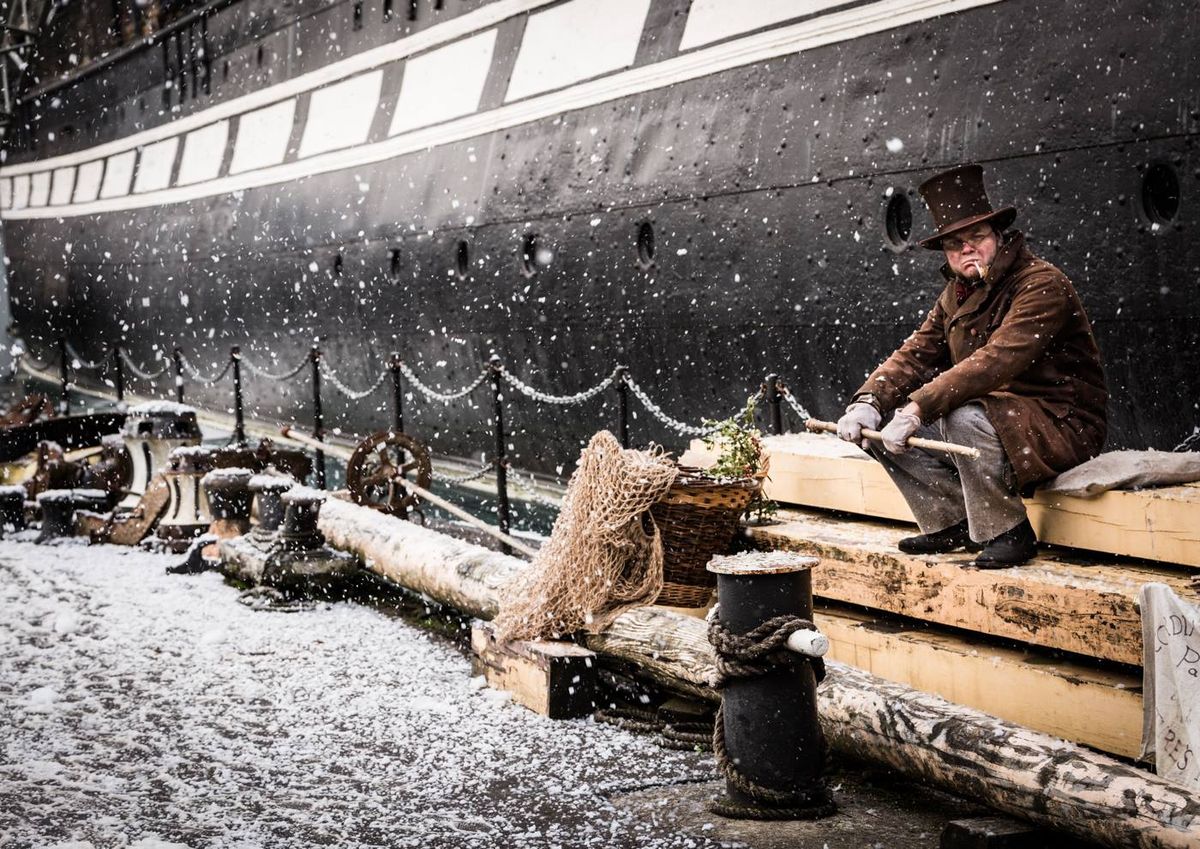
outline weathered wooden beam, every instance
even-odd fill
[[[1081,747],[832,661],[818,693],[823,727],[835,749],[884,764],[906,775],[975,799],[1000,811],[1116,847],[1171,849],[1200,846],[1200,794]],[[322,509],[320,527],[332,544],[357,552],[378,574],[484,619],[495,614],[500,588],[524,567],[524,563],[348,503],[332,500]],[[588,640],[588,647],[637,665],[664,681],[714,700],[719,697],[707,684],[713,680],[713,656],[702,620],[665,611],[639,608],[620,617],[611,629]]]
[[[820,558],[822,564],[813,571],[814,594],[820,598],[853,604],[988,635],[1134,665],[1142,663],[1141,627],[1137,596],[1142,583],[1162,581],[1187,600],[1200,601],[1200,596],[1183,571],[1143,564],[1061,558],[1058,552],[1048,553],[1020,567],[1001,570],[963,569],[968,553],[922,556],[901,554],[896,541],[912,530],[870,521],[850,521],[813,510],[780,511],[777,524],[750,529],[752,536],[761,547],[792,550]]]
[[[880,621],[862,613],[828,609],[816,611],[815,622],[832,644],[828,657],[884,678],[1021,725],[1122,757],[1137,758],[1140,752],[1143,711],[1140,673],[1107,669],[1005,648],[967,636],[927,630],[900,630],[893,621]]]
[[[1133,491],[1115,490],[1088,499],[1038,490],[1026,503],[1031,522],[1043,542],[1097,552],[1200,567],[1200,485],[1194,484]],[[913,522],[911,511],[881,465],[856,447],[828,435],[805,433],[766,437],[763,442],[770,459],[770,476],[764,486],[765,495],[782,503],[854,513],[870,517]],[[682,459],[689,464],[705,466],[716,457],[697,439]]]
[[[491,688],[511,692],[514,701],[540,714],[553,719],[571,718],[590,715],[597,707],[595,701],[596,653],[576,644],[565,641],[498,641],[491,623],[476,622],[472,627],[471,644],[475,657],[473,665],[477,672],[482,673]]]

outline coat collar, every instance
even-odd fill
[[[1019,231],[1011,231],[1005,234],[995,259],[981,283],[973,283],[970,293],[961,306],[957,302],[954,284],[957,278],[946,262],[941,268],[941,273],[948,282],[943,294],[945,311],[951,316],[951,321],[974,312],[986,301],[998,283],[1007,277],[1019,258],[1026,253],[1024,235]]]

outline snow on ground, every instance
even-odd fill
[[[444,641],[369,608],[341,602],[298,613],[257,612],[237,602],[238,592],[215,575],[165,575],[170,558],[117,547],[45,547],[5,540],[0,549],[0,846],[62,849],[309,846],[566,847],[680,847],[706,845],[616,810],[602,793],[713,777],[710,757],[664,750],[650,740],[588,721],[552,722],[516,706],[471,679],[468,660]]]

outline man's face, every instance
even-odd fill
[[[988,268],[992,265],[999,248],[999,237],[989,224],[984,223],[953,232],[941,240],[941,246],[952,271],[961,277],[969,279],[980,279],[986,275]]]

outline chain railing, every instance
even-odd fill
[[[630,447],[628,394],[636,398],[656,422],[683,436],[706,436],[716,429],[710,425],[694,425],[673,417],[631,377],[626,366],[619,366],[593,386],[572,394],[555,394],[527,383],[494,356],[473,380],[455,391],[440,391],[419,377],[397,354],[392,354],[368,388],[359,390],[346,384],[316,346],[292,368],[278,372],[245,358],[237,347],[230,349],[229,357],[220,370],[206,376],[180,348],[158,354],[163,365],[157,370],[137,362],[121,344],[108,348],[102,358],[91,362],[63,337],[58,338],[57,355],[42,363],[33,357],[23,342],[16,355],[37,371],[46,371],[58,362],[64,411],[69,403],[70,371],[88,370],[114,374],[118,400],[124,399],[125,372],[151,384],[173,370],[175,399],[183,402],[185,383],[208,388],[219,385],[232,373],[235,419],[234,438],[240,445],[245,443],[242,367],[260,379],[278,382],[297,378],[309,367],[313,398],[312,434],[315,439],[324,440],[323,379],[349,401],[362,401],[376,392],[391,376],[393,403],[392,429],[403,433],[402,401],[405,383],[431,403],[450,404],[460,400],[475,405],[470,396],[490,381],[493,406],[491,420],[495,442],[492,460],[460,476],[434,472],[434,479],[443,484],[461,486],[494,476],[500,526],[507,531],[509,524],[508,488],[510,484],[530,501],[555,508],[557,503],[541,494],[531,481],[525,481],[509,467],[507,456],[508,436],[505,430],[505,385],[538,404],[566,407],[584,405],[612,389],[616,392],[617,432],[622,445]],[[753,397],[765,399],[769,433],[784,433],[782,407],[784,403],[803,421],[811,416],[776,375],[772,373]],[[316,451],[316,483],[323,489],[326,477],[323,452]],[[1193,434],[1183,445],[1193,442],[1200,434]]]
[[[486,367],[470,384],[454,392],[440,392],[422,382],[406,363],[397,360],[396,366],[405,379],[419,392],[429,400],[445,404],[449,404],[466,397],[471,394],[488,379],[490,372]]]

